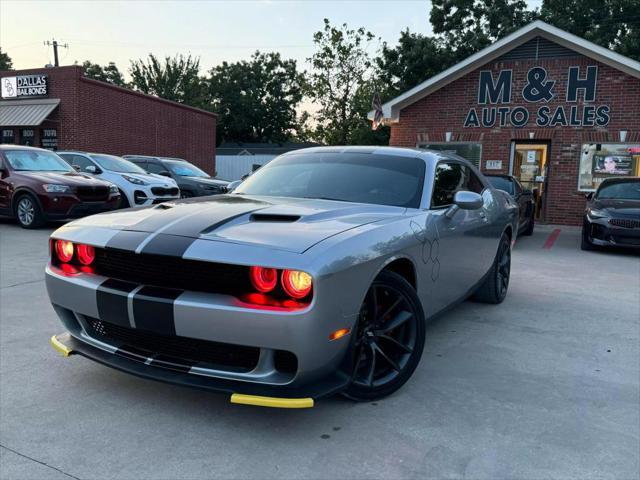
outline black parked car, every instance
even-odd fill
[[[532,191],[524,188],[520,182],[515,177],[508,175],[485,175],[494,188],[500,189],[510,194],[519,206],[519,229],[518,234],[527,236],[532,235],[535,225],[535,199]]]
[[[148,172],[163,175],[174,179],[179,186],[182,198],[186,198],[227,193],[227,186],[229,182],[213,178],[205,172],[194,165],[185,160],[176,158],[130,155],[124,155],[123,158],[136,164]]]
[[[582,250],[591,250],[598,246],[614,246],[640,249],[640,177],[630,177],[626,178],[607,178],[601,183],[596,192],[587,195],[588,201],[584,217],[581,246]]]

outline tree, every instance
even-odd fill
[[[87,60],[82,65],[84,73],[86,77],[123,87],[126,85],[123,75],[118,69],[114,62],[109,62],[107,66],[103,67],[101,65],[92,63],[91,61]]]
[[[454,57],[448,49],[443,46],[441,41],[433,37],[412,33],[408,30],[402,31],[397,45],[391,49],[385,42],[379,55],[376,59],[377,73],[381,84],[386,86],[385,91],[381,92],[383,100],[390,98],[415,86],[427,79],[439,73],[454,63]]]
[[[537,12],[527,10],[527,3],[523,0],[433,0],[430,15],[430,19],[434,32],[444,41],[444,46],[452,52],[455,62],[459,61],[488,46],[492,43],[532,21],[537,17]]]
[[[296,107],[301,101],[304,78],[303,74],[298,72],[295,60],[283,60],[279,53],[262,53],[255,51],[250,60],[231,63],[224,62],[213,68],[207,81],[208,89],[209,107],[219,115],[219,137],[225,141],[242,142],[271,142],[280,143],[289,140],[295,133],[299,124],[296,117]]]
[[[13,68],[12,60],[11,59],[7,53],[2,51],[1,47],[0,49],[0,71],[5,70],[12,70]]]
[[[375,37],[363,28],[351,29],[345,24],[338,28],[332,26],[328,19],[324,19],[324,29],[315,33],[313,39],[317,50],[309,60],[313,69],[307,80],[307,93],[313,103],[319,107],[315,115],[317,124],[315,137],[321,142],[332,145],[341,144],[349,144],[353,142],[353,133],[364,126],[371,128],[366,116],[371,104],[371,98],[368,99],[368,105],[365,109],[357,98],[359,92],[363,95],[363,88],[373,77],[372,61],[367,51]]]
[[[640,60],[640,5],[638,0],[544,0],[540,14],[542,19],[555,26],[607,48],[609,48],[629,57]]]
[[[137,90],[166,99],[198,107],[202,106],[204,101],[204,87],[199,75],[199,69],[200,63],[199,58],[193,58],[189,55],[185,57],[181,54],[174,57],[165,57],[163,62],[151,53],[146,61],[142,60],[132,61],[129,71],[132,77],[131,85]]]

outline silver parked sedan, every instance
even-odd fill
[[[230,393],[232,402],[279,407],[310,407],[317,398],[338,392],[356,400],[372,400],[393,393],[410,378],[422,355],[427,320],[469,296],[484,302],[501,303],[509,284],[511,246],[517,231],[518,207],[505,192],[495,190],[467,160],[446,153],[384,147],[327,147],[296,151],[278,157],[227,195],[199,198],[93,216],[64,225],[51,236],[51,260],[45,271],[49,298],[68,332],[52,337],[52,344],[65,355],[78,354],[123,371],[151,379]]]

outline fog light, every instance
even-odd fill
[[[55,249],[57,256],[60,261],[64,263],[69,262],[73,259],[74,247],[72,242],[63,240],[56,240],[55,245]]]

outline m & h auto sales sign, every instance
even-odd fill
[[[610,119],[610,107],[606,105],[594,105],[596,97],[598,66],[587,66],[585,71],[581,71],[580,67],[568,67],[568,77],[565,98],[566,104],[552,107],[546,104],[557,98],[559,93],[555,91],[556,80],[552,79],[543,67],[532,67],[527,73],[525,85],[520,95],[523,103],[534,104],[541,104],[534,113],[534,123],[540,127],[571,126],[607,126]],[[465,118],[464,127],[504,127],[510,125],[514,127],[524,127],[529,123],[531,115],[529,109],[522,105],[512,106],[513,70],[501,70],[495,79],[492,71],[480,71],[477,100],[478,106],[470,109]],[[583,99],[585,104],[577,105],[578,99]]]
[[[38,74],[36,75],[26,75],[10,77],[5,77],[1,79],[1,90],[2,98],[12,98],[29,97],[46,96],[48,93],[48,76],[44,74]]]

